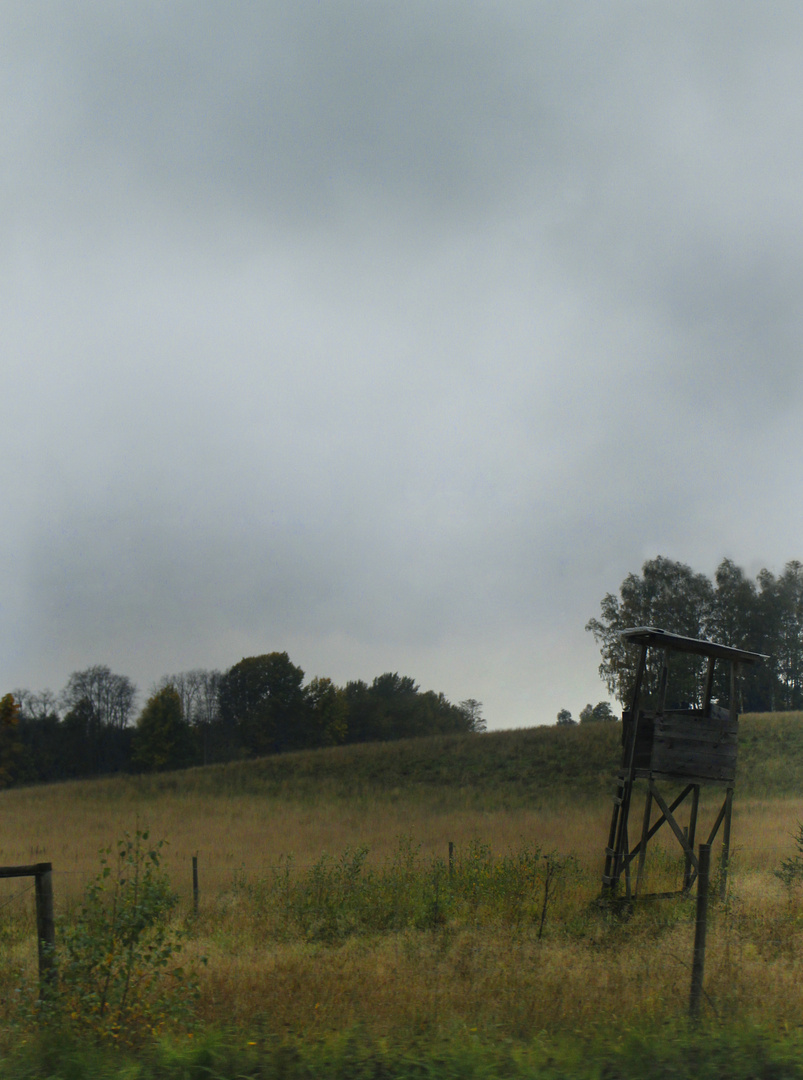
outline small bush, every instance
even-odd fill
[[[169,918],[177,902],[159,862],[163,841],[150,845],[148,831],[137,829],[133,837],[126,833],[114,847],[101,851],[101,871],[87,887],[75,920],[61,926],[56,954],[56,977],[40,1003],[41,1019],[56,1027],[66,1027],[84,1040],[119,1042],[132,1045],[158,1033],[166,1026],[186,1019],[198,989],[176,961],[182,947],[179,934],[171,929]]]
[[[803,823],[799,822],[797,835],[794,837],[797,849],[797,854],[791,858],[783,860],[779,869],[775,871],[775,875],[787,886],[791,886],[803,880]]]
[[[517,927],[537,925],[540,939],[558,887],[575,868],[574,860],[529,847],[498,857],[481,842],[474,842],[447,867],[442,858],[426,859],[409,837],[401,837],[393,857],[379,867],[369,865],[367,847],[349,848],[338,858],[324,855],[306,871],[295,875],[289,859],[271,876],[255,879],[238,873],[230,897],[235,904],[242,900],[262,929],[263,940],[303,940],[332,946],[356,935],[372,935],[409,929],[432,930],[450,923],[495,923]]]

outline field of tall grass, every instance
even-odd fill
[[[0,865],[52,861],[57,919],[67,927],[98,868],[98,851],[139,827],[166,841],[162,863],[179,898],[172,923],[185,934],[183,964],[198,973],[199,994],[194,1021],[175,1032],[175,1039],[201,1041],[222,1030],[243,1049],[289,1046],[328,1046],[350,1033],[381,1056],[389,1047],[440,1046],[445,1056],[475,1045],[474,1069],[489,1045],[520,1055],[507,1074],[536,1075],[533,1045],[620,1045],[651,1033],[685,1031],[693,933],[693,899],[640,904],[626,919],[596,904],[618,751],[618,724],[326,750],[173,774],[88,781],[0,792]],[[790,715],[742,720],[741,767],[734,804],[733,853],[727,900],[712,910],[705,984],[705,1024],[795,1034],[803,1017],[803,900],[800,885],[784,885],[774,872],[796,852],[794,837],[803,809],[803,717]],[[20,989],[35,982],[36,950],[31,882],[18,879],[0,882],[0,1004],[9,1046],[20,1044]],[[678,887],[683,869],[679,849],[667,835],[648,861],[649,887]],[[193,915],[191,857],[197,856],[200,890],[198,915]],[[716,812],[714,793],[702,799],[703,826]],[[577,1061],[565,1075],[586,1075]]]

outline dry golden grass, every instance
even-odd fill
[[[52,861],[57,909],[64,914],[98,868],[97,851],[139,824],[170,843],[163,863],[182,898],[182,919],[189,911],[191,855],[198,854],[202,895],[201,913],[188,944],[189,958],[209,958],[202,982],[201,1015],[212,1022],[255,1024],[296,1032],[337,1029],[358,1022],[377,1034],[461,1026],[518,1038],[543,1030],[604,1024],[618,1017],[649,1020],[685,1011],[693,930],[691,902],[668,902],[640,908],[628,923],[613,919],[594,908],[610,808],[609,800],[591,798],[550,810],[441,810],[403,791],[373,800],[301,802],[249,794],[208,795],[145,791],[135,780],[113,780],[0,792],[0,864]],[[433,929],[357,935],[331,945],[276,938],[266,917],[232,886],[241,871],[257,882],[290,854],[298,875],[322,856],[367,844],[376,865],[391,858],[401,835],[412,837],[425,858],[446,856],[450,839],[462,850],[478,839],[500,854],[528,845],[575,856],[580,870],[566,880],[551,909],[545,938],[538,940],[534,923],[507,925],[495,918],[464,917]],[[738,798],[734,803],[733,862],[729,905],[716,911],[709,939],[706,986],[712,1007],[721,1015],[796,1023],[803,1012],[803,901],[798,890],[784,888],[771,872],[795,851],[792,835],[803,816],[803,798]],[[33,900],[26,881],[0,881],[0,954],[6,977],[3,1009],[9,1014],[14,973],[34,967]],[[649,885],[662,888],[678,877],[678,851],[669,844],[652,860]],[[702,801],[701,832],[705,833],[716,811],[713,797]]]
[[[459,1026],[513,1038],[530,1038],[535,1032],[604,1027],[615,1022],[652,1024],[686,1014],[693,935],[693,902],[643,909],[625,924],[585,911],[582,920],[538,940],[532,927],[517,930],[493,924],[425,932],[409,931],[374,939],[353,938],[337,948],[292,944],[255,949],[253,936],[245,932],[238,948],[229,937],[208,948],[209,974],[201,1009],[208,1019],[219,1019],[223,1012],[241,1024],[263,1019],[275,1030],[298,1031],[341,1028],[357,1023],[378,1036],[403,1030],[406,1034]],[[796,1025],[803,1009],[800,967],[803,956],[803,911],[799,896],[789,897],[780,885],[757,873],[734,885],[730,908],[715,913],[710,930],[706,981],[707,1009],[722,1018]]]
[[[607,803],[576,805],[551,812],[519,810],[446,810],[440,813],[415,798],[398,797],[352,805],[342,800],[309,804],[252,795],[186,797],[168,792],[153,798],[141,798],[135,781],[74,782],[45,788],[12,789],[0,792],[0,818],[5,824],[0,841],[0,865],[52,861],[58,881],[57,898],[76,894],[97,870],[97,852],[140,824],[149,828],[153,837],[168,839],[163,862],[180,894],[189,897],[191,858],[197,854],[204,895],[212,895],[227,887],[236,868],[261,874],[290,854],[299,868],[317,861],[323,852],[339,856],[347,847],[367,846],[374,860],[386,859],[396,848],[399,836],[412,836],[424,854],[446,856],[450,840],[460,848],[479,838],[499,853],[520,847],[522,842],[575,855],[587,867],[599,861],[606,830]]]
[[[411,836],[426,855],[446,856],[449,840],[461,847],[478,838],[500,853],[521,847],[522,842],[576,857],[588,871],[601,865],[610,811],[609,799],[582,800],[551,810],[436,810],[412,796],[352,804],[343,801],[300,803],[251,795],[214,797],[171,793],[143,799],[133,781],[76,782],[71,784],[0,791],[0,865],[51,861],[59,878],[58,894],[63,897],[81,890],[85,881],[96,872],[98,851],[138,824],[149,827],[153,837],[169,840],[163,861],[180,893],[189,895],[191,856],[198,856],[204,894],[214,894],[227,886],[235,869],[263,872],[290,854],[298,867],[314,863],[324,853],[338,855],[348,847],[367,846],[373,859],[384,860],[395,850],[399,836]],[[737,869],[772,870],[794,850],[792,835],[803,816],[803,798],[738,798],[734,801],[733,853]],[[715,795],[702,799],[698,838],[703,838],[716,813]],[[631,816],[631,834],[641,819],[642,803],[635,799]]]

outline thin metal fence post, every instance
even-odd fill
[[[697,898],[695,933],[689,1011],[690,1018],[695,1021],[699,1018],[703,986],[707,923],[707,912],[709,888],[711,845],[700,843],[698,860]]]
[[[199,892],[198,869],[198,860],[197,855],[192,855],[192,874],[193,896],[193,912],[196,917],[198,915],[199,905]]]
[[[449,841],[448,846],[448,870],[450,880],[453,876],[454,870],[454,845],[453,841]]]

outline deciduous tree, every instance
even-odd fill
[[[336,687],[331,679],[317,677],[312,679],[305,689],[307,730],[306,739],[307,744],[313,747],[339,744],[345,741],[347,730],[347,703],[343,691]]]
[[[479,733],[483,732],[487,729],[487,724],[482,712],[483,704],[475,698],[469,698],[459,702],[458,707],[464,714],[468,727],[468,731]]]
[[[223,675],[220,682],[219,698],[221,717],[238,735],[241,745],[251,754],[264,754],[294,748],[303,744],[305,700],[302,685],[304,674],[302,669],[292,664],[286,652],[275,652],[260,656],[245,658]]]
[[[181,698],[174,686],[167,686],[157,692],[148,700],[137,721],[133,744],[133,763],[149,771],[181,767],[187,763],[191,750],[189,725],[184,717]]]
[[[599,643],[602,660],[599,671],[610,693],[623,703],[627,703],[634,683],[638,649],[626,644],[619,635],[623,629],[642,626],[652,626],[694,638],[704,638],[713,605],[714,593],[710,580],[704,575],[693,572],[687,565],[660,556],[643,564],[641,575],[629,574],[620,586],[619,597],[608,592],[601,602],[601,619],[591,618],[586,627]],[[694,704],[699,699],[702,687],[702,666],[695,657],[679,657],[673,672],[673,687],[679,698]],[[646,693],[657,687],[661,661],[657,651],[653,651],[645,681]]]
[[[100,725],[120,729],[126,727],[133,711],[136,697],[136,687],[128,677],[112,673],[107,665],[95,665],[84,670],[72,673],[61,696],[63,709],[68,710],[72,709],[83,700],[89,701],[95,710]]]
[[[580,713],[580,723],[584,724],[596,722],[612,722],[617,720],[608,702],[599,702],[596,706],[592,706],[589,702]]]

